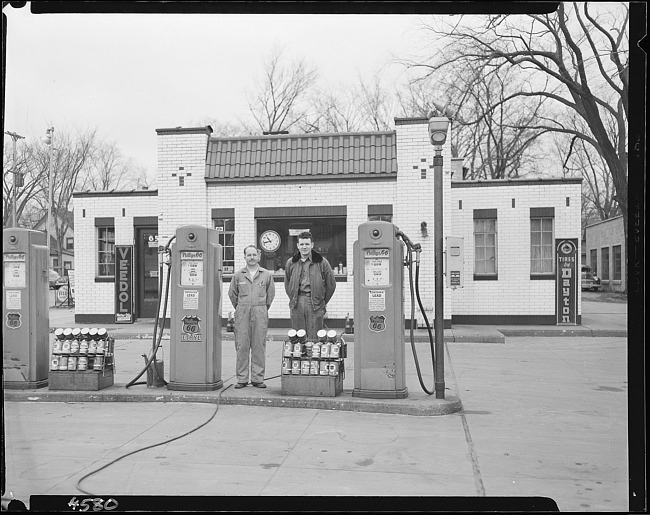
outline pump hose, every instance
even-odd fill
[[[160,307],[162,295],[159,295],[158,298],[156,314],[154,325],[153,338],[153,346],[151,356],[146,362],[145,366],[140,373],[125,386],[127,388],[134,385],[143,384],[148,384],[145,382],[136,382],[147,370],[156,357],[157,352],[161,345],[162,337],[164,329],[164,323],[160,324],[160,332],[158,336],[158,325],[160,314]],[[163,312],[163,321],[167,310],[167,306],[169,291],[169,286],[171,275],[171,265],[168,271],[165,292],[165,300]],[[157,367],[153,366],[153,372],[161,381],[165,386],[167,383],[162,376],[160,377]],[[159,292],[162,292],[162,266],[161,264],[159,275]],[[165,252],[168,250],[170,245],[175,238],[174,235],[168,242],[165,247]]]
[[[416,291],[417,300],[427,328],[433,363],[433,368],[434,382],[436,377],[436,372],[435,365],[437,357],[435,354],[434,338],[430,324],[425,311],[420,297],[419,288],[419,261],[416,266],[416,277],[415,281]]]
[[[431,395],[435,393],[435,389],[429,391],[424,384],[419,366],[419,362],[415,346],[413,328],[414,313],[415,307],[414,298],[413,275],[412,266],[411,249],[409,249],[409,258],[408,262],[409,274],[409,284],[411,295],[411,313],[410,336],[410,340],[415,362],[419,382],[425,394]],[[435,382],[435,357],[432,346],[432,361],[434,364],[433,368],[434,374],[434,384]],[[424,313],[420,302],[420,310]],[[427,325],[428,327],[428,320]]]
[[[160,301],[163,295],[159,295],[157,307],[157,313],[154,324],[153,343],[154,345],[150,356],[146,362],[145,366],[138,375],[124,387],[128,388],[133,385],[142,384],[148,384],[145,382],[136,382],[149,368],[156,357],[156,353],[160,347],[164,328],[162,323],[160,326],[160,331],[158,336],[158,322],[160,306]],[[165,298],[165,307],[163,313],[166,313],[167,302],[168,298],[168,291],[171,273],[168,273],[167,278]],[[165,386],[167,383],[164,379],[160,377],[156,366],[153,366],[153,371],[160,380],[161,380]],[[159,291],[162,291],[162,275],[161,273]]]
[[[414,302],[413,273],[412,268],[413,261],[412,256],[412,251],[420,252],[420,244],[415,244],[402,232],[398,230],[397,236],[402,238],[407,248],[408,256],[406,264],[409,269],[409,284],[411,295],[411,313],[410,336],[410,340],[418,377],[421,386],[424,392],[431,396],[436,390],[428,390],[424,384],[421,373],[417,354],[414,341],[413,324],[415,307]],[[433,374],[435,385],[436,374],[436,370],[435,366],[436,360],[434,344],[434,340],[429,322],[422,304],[419,292],[419,258],[418,256],[416,268],[415,291],[417,295],[418,305],[425,321],[428,332],[431,350]]]

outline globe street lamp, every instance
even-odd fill
[[[435,356],[435,388],[436,398],[444,399],[445,395],[444,368],[444,346],[443,273],[443,168],[442,146],[446,140],[450,120],[445,117],[436,117],[430,116],[428,127],[430,140],[434,148],[435,154],[433,159],[434,181],[434,265],[435,268],[434,331],[435,344],[434,348]]]
[[[19,139],[26,139],[16,133],[8,131],[4,132],[11,137],[13,141],[13,163],[12,167],[13,179],[13,191],[12,214],[12,227],[17,228],[16,205],[16,190],[18,186],[16,167],[16,141]]]

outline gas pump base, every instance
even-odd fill
[[[408,397],[408,389],[404,388],[399,390],[379,390],[359,389],[355,388],[352,392],[352,397],[371,398],[375,398],[380,399],[384,398],[389,399],[402,399]]]
[[[20,390],[31,389],[37,389],[47,387],[49,382],[48,378],[44,379],[35,381],[19,381],[3,380],[3,387],[6,389]],[[7,368],[4,371],[5,375],[7,372]]]
[[[168,390],[186,391],[212,391],[217,390],[223,387],[223,380],[216,381],[218,382],[208,384],[204,383],[188,383],[172,382],[168,382],[167,387]]]

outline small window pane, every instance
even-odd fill
[[[474,273],[478,275],[485,274],[496,275],[497,271],[497,252],[496,248],[497,244],[497,219],[474,219]]]
[[[553,228],[553,218],[531,218],[531,261],[530,268],[532,274],[551,274],[554,270]]]

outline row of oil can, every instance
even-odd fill
[[[288,334],[288,340],[284,341],[283,357],[304,358],[312,358],[316,359],[325,358],[329,358],[336,359],[345,357],[346,346],[342,339],[340,339],[335,330],[320,330],[317,334],[317,341],[308,341],[304,330],[295,330],[291,329]]]
[[[50,369],[52,371],[90,371],[88,370],[100,371],[104,369],[105,361],[105,356],[97,355],[93,357],[77,356],[52,355]]]
[[[341,362],[337,361],[303,358],[294,358],[284,357],[282,365],[282,374],[289,375],[287,374],[307,376],[337,376],[341,371]]]
[[[55,338],[52,347],[52,353],[50,371],[85,371],[89,370],[100,371],[104,369],[107,364],[112,364],[112,341],[105,328],[57,328],[54,334]]]

